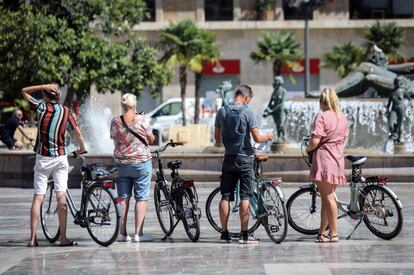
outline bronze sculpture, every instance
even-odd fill
[[[226,80],[221,83],[215,91],[220,97],[222,100],[222,106],[229,104],[230,99],[228,95],[228,93],[232,91],[232,85],[230,80]]]
[[[414,63],[410,63],[390,65],[386,56],[381,49],[374,45],[367,62],[363,62],[352,72],[343,79],[337,83],[334,87],[339,97],[347,97],[361,95],[369,88],[374,88],[379,96],[389,98],[387,109],[388,126],[390,133],[390,138],[397,144],[402,144],[401,136],[402,132],[401,126],[406,114],[406,104],[405,100],[414,97],[414,82],[402,75],[414,73]]]
[[[285,104],[286,89],[283,87],[284,81],[282,76],[277,76],[274,78],[273,85],[274,90],[271,97],[271,98],[267,107],[264,111],[263,116],[265,118],[270,115],[272,115],[276,128],[277,133],[276,138],[276,142],[285,142],[285,136],[284,127],[286,115],[285,112],[285,107],[284,102]]]

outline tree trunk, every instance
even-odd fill
[[[199,116],[200,116],[199,112],[200,108],[199,109],[200,104],[201,82],[202,74],[200,73],[195,73],[195,107],[194,122],[195,124],[199,124]]]
[[[186,67],[185,65],[181,65],[179,68],[179,79],[181,91],[182,107],[182,125],[185,126],[186,126],[186,118],[185,114],[186,108],[185,104],[186,92],[187,76]]]
[[[282,60],[278,59],[275,59],[273,63],[273,78],[277,76],[281,75],[282,71]]]

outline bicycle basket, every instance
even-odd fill
[[[83,167],[82,168],[82,173],[84,177],[88,180],[102,181],[103,180],[113,180],[117,177],[118,173],[118,168],[112,164],[92,163],[93,164],[88,164]]]

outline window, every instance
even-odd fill
[[[233,0],[205,0],[205,20],[208,21],[232,21],[233,19]]]
[[[167,116],[176,115],[180,113],[181,111],[181,102],[175,102],[166,105],[156,112],[153,116],[153,118],[160,116]]]
[[[304,13],[299,8],[291,7],[284,1],[283,4],[284,19],[287,20],[304,20],[305,18]],[[312,11],[308,12],[310,13],[308,19],[311,20],[313,19],[313,13]]]
[[[146,5],[145,13],[146,13],[143,21],[149,22],[153,22],[156,20],[156,16],[155,12],[156,12],[155,4],[155,0],[147,0],[145,1]]]
[[[350,0],[350,19],[372,19],[395,18],[414,18],[414,0]]]

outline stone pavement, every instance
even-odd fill
[[[218,242],[219,235],[211,228],[204,214],[206,198],[216,184],[212,183],[203,183],[198,189],[203,216],[201,220],[201,237],[198,243],[192,243],[187,237],[182,226],[178,226],[170,239],[166,241],[160,241],[163,236],[155,215],[151,191],[149,203],[149,211],[145,226],[145,232],[153,236],[156,241],[149,243],[115,243],[106,249],[93,242],[85,229],[75,226],[69,214],[68,221],[68,236],[78,242],[78,246],[66,248],[59,247],[46,241],[39,225],[38,231],[39,247],[33,248],[25,248],[29,232],[29,215],[32,193],[30,189],[0,188],[0,274],[106,274],[110,273],[123,274],[265,274],[414,274],[414,204],[413,183],[398,183],[389,185],[399,196],[403,204],[404,225],[402,231],[398,237],[390,241],[379,239],[369,232],[363,223],[357,230],[350,241],[344,238],[349,234],[356,222],[348,219],[342,219],[339,223],[340,242],[333,244],[314,244],[313,237],[302,235],[289,228],[286,241],[278,245],[270,241],[261,226],[255,234],[263,241],[257,245],[240,245],[236,242],[224,244]],[[286,184],[283,189],[286,196],[290,196],[297,188],[298,184]],[[339,188],[338,193],[340,198],[347,197],[348,188]],[[133,233],[133,212],[130,210],[129,233]],[[80,189],[74,189],[77,199]]]

